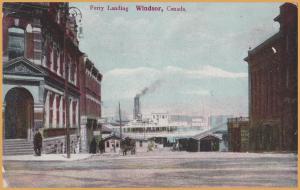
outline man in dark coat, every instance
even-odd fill
[[[95,154],[96,154],[97,145],[96,138],[94,137],[91,142],[90,147],[90,153]]]
[[[101,139],[99,142],[99,149],[101,154],[105,152],[105,144],[104,140]]]
[[[35,153],[37,156],[41,156],[42,142],[42,136],[40,132],[38,131],[34,136],[34,140],[33,145],[34,143],[34,149]]]

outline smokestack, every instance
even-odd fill
[[[136,120],[142,120],[141,108],[140,107],[140,97],[141,97],[149,93],[151,93],[155,91],[161,84],[162,80],[160,79],[155,81],[147,87],[146,87],[139,93],[134,97],[134,109],[133,113],[135,121]]]
[[[141,120],[140,104],[140,96],[138,93],[134,98],[134,119],[137,120]]]

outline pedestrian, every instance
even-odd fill
[[[94,137],[91,142],[90,147],[90,153],[95,154],[96,154],[97,143],[96,142],[96,138]]]
[[[36,156],[41,156],[42,142],[42,136],[40,132],[38,130],[37,132],[34,136],[34,143],[33,141],[34,147],[34,151]]]
[[[75,149],[75,153],[77,153],[77,155],[80,151],[80,138],[78,135],[77,139],[76,148]]]
[[[105,152],[105,144],[104,140],[101,139],[99,142],[99,146],[98,144],[100,152],[101,154]]]

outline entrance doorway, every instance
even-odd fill
[[[8,92],[5,97],[5,127],[4,129],[5,139],[26,139],[28,130],[29,128],[31,131],[33,124],[33,117],[34,109],[33,111],[34,103],[33,98],[30,92],[26,89],[17,87],[10,90]]]

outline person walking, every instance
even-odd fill
[[[96,138],[94,137],[91,142],[90,147],[90,153],[92,154],[96,154],[97,145]]]
[[[105,144],[104,140],[101,139],[99,142],[99,146],[100,154],[103,154],[105,151]]]
[[[34,143],[33,141],[34,147],[34,151],[36,156],[41,156],[42,142],[42,136],[40,132],[38,131],[34,136]]]

